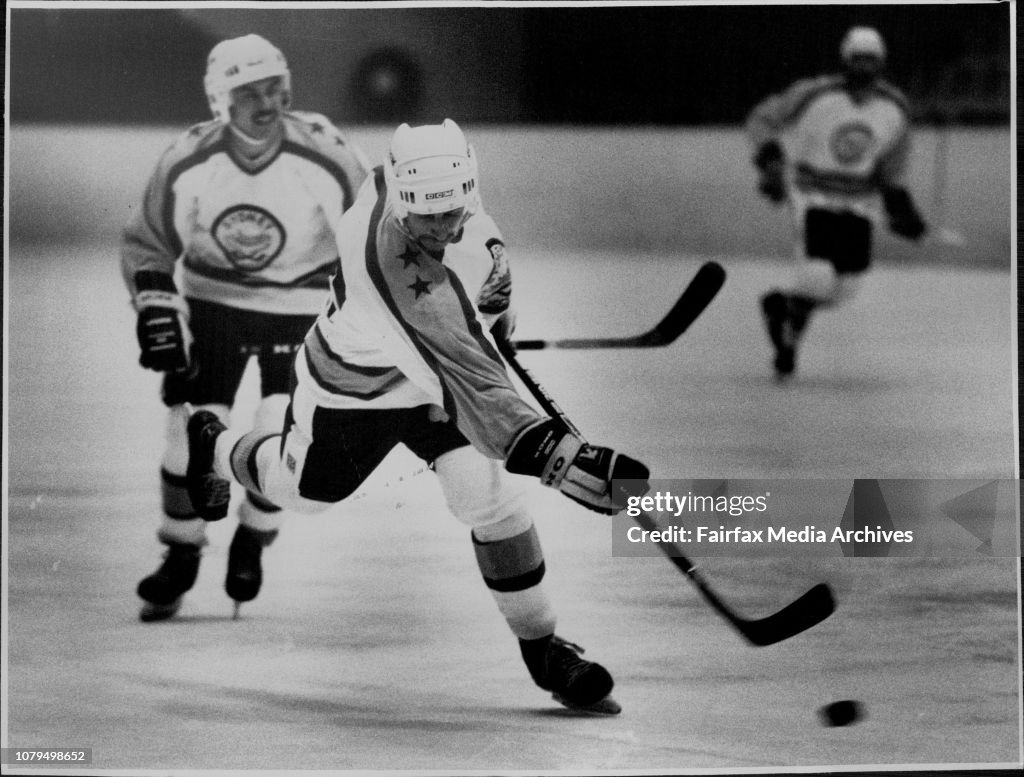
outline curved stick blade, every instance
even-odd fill
[[[819,583],[782,609],[775,613],[760,619],[745,619],[731,611],[703,581],[695,578],[699,588],[708,602],[722,615],[751,643],[756,646],[766,646],[786,640],[812,627],[826,619],[835,609],[835,601],[828,584]]]

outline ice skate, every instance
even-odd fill
[[[216,439],[226,428],[216,415],[210,411],[200,410],[190,416],[187,427],[189,456],[186,478],[187,489],[194,508],[200,517],[207,521],[222,520],[227,514],[230,498],[230,481],[218,476],[214,469],[214,453]]]
[[[180,609],[185,593],[193,587],[198,573],[200,558],[200,548],[196,545],[177,543],[168,543],[168,548],[163,562],[157,571],[143,579],[137,587],[137,593],[144,601],[139,618],[145,622],[165,620],[174,616]]]
[[[536,640],[520,640],[520,646],[523,657],[531,676],[539,687],[552,692],[552,698],[571,710],[596,714],[615,715],[621,713],[621,706],[609,695],[615,683],[607,670],[599,664],[582,659],[583,648],[554,635]]]
[[[238,604],[255,599],[260,590],[262,582],[262,574],[261,557],[263,548],[270,544],[277,535],[277,531],[261,531],[239,524],[236,530],[229,549],[227,572],[225,582],[225,590],[236,603],[235,618],[238,614]]]

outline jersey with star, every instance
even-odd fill
[[[195,125],[176,140],[163,155],[146,188],[143,204],[124,230],[121,256],[122,272],[132,294],[135,274],[142,269],[174,275],[180,259],[180,289],[185,296],[248,310],[282,314],[316,315],[338,258],[334,230],[343,212],[350,206],[369,169],[364,156],[323,115],[307,112],[284,113],[284,138],[276,155],[252,163],[239,156],[229,141],[229,127],[213,121]]]
[[[382,169],[377,168],[364,184],[354,207],[343,216],[338,234],[340,272],[333,278],[331,296],[297,357],[296,371],[300,385],[326,407],[356,409],[393,408],[435,404],[443,407],[478,450],[494,458],[502,458],[517,433],[541,418],[518,394],[487,330],[495,317],[509,308],[510,279],[502,236],[492,218],[480,207],[465,223],[460,237],[435,256],[413,241],[388,204]]]
[[[874,196],[881,185],[902,185],[910,146],[908,106],[905,97],[887,81],[879,80],[859,99],[855,98],[841,74],[800,80],[780,94],[770,96],[754,108],[747,120],[747,132],[755,149],[769,140],[776,140],[783,146],[793,186],[800,192],[839,200]]]

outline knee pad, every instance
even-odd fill
[[[836,302],[839,277],[832,263],[826,260],[813,258],[808,258],[803,261],[799,267],[793,293],[807,297],[822,305],[828,305]]]
[[[495,525],[508,519],[510,527],[523,525],[530,522],[526,509],[526,491],[523,483],[505,471],[502,462],[486,457],[470,446],[463,446],[442,455],[435,461],[434,468],[440,482],[449,509],[460,522],[474,529]]]

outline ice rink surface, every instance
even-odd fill
[[[134,585],[157,566],[158,467],[163,426],[157,376],[137,368],[133,318],[110,246],[12,247],[9,263],[9,501],[5,528],[7,617],[4,721],[12,747],[90,747],[94,758],[86,774],[325,771],[477,773],[680,773],[1019,764],[1022,755],[1018,558],[708,560],[703,568],[724,597],[748,616],[766,615],[821,580],[834,587],[839,609],[826,622],[780,645],[755,649],[741,641],[664,558],[613,559],[608,521],[538,487],[534,503],[562,633],[612,670],[623,715],[598,719],[571,715],[533,685],[476,569],[467,531],[448,516],[432,474],[406,452],[396,452],[350,501],[320,517],[291,519],[265,557],[265,589],[236,622],[221,584],[234,518],[212,525],[199,580],[176,621],[140,624]],[[786,273],[779,259],[720,258],[730,275],[720,296],[689,332],[668,348],[640,351],[523,353],[522,359],[593,442],[619,447],[648,462],[658,478],[725,477],[1013,478],[1014,474],[1012,288],[1008,272],[879,265],[851,305],[812,320],[795,382],[774,384],[755,299]],[[633,334],[650,326],[667,310],[703,259],[696,257],[530,254],[513,249],[521,338]],[[856,725],[828,729],[817,722],[818,707],[839,699],[860,699],[868,714]]]

